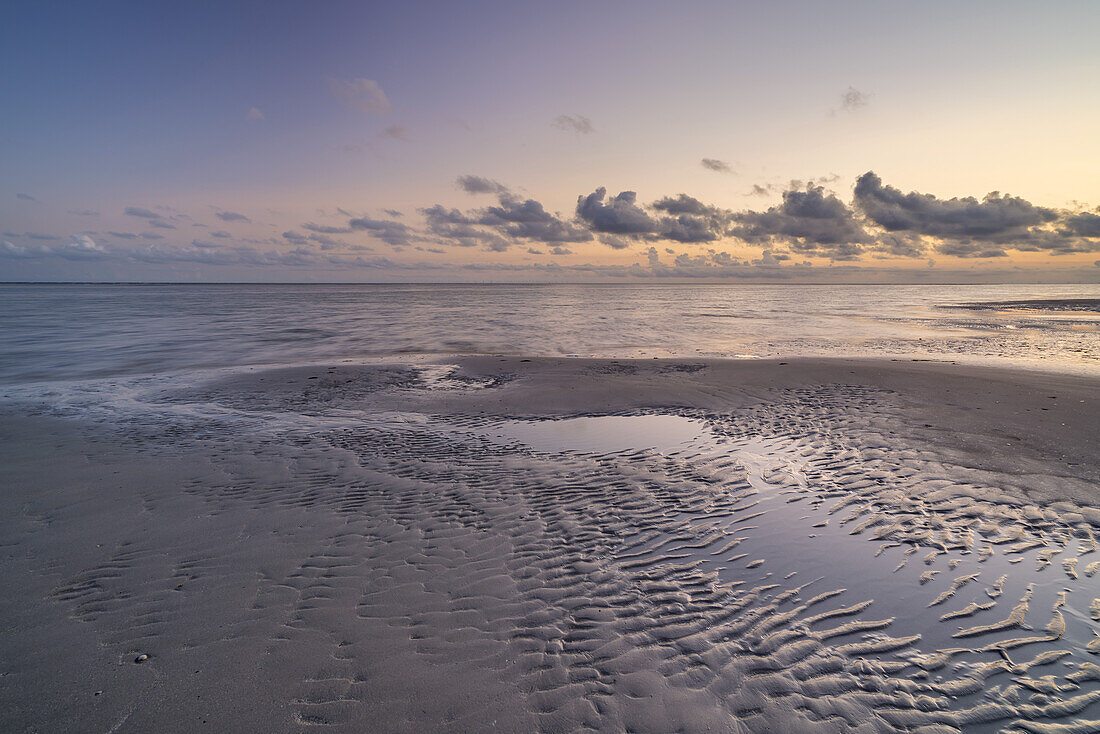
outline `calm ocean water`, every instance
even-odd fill
[[[950,359],[1100,375],[1100,314],[1095,310],[948,309],[952,304],[1071,298],[1100,299],[1100,285],[890,286],[612,284],[608,285],[0,285],[0,381],[5,384],[151,374],[199,368],[369,360],[426,355],[506,353],[533,356],[714,356],[742,358],[809,355]]]

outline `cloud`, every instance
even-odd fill
[[[366,231],[378,239],[393,246],[404,246],[409,244],[411,231],[405,224],[390,220],[376,220],[366,216],[358,218],[354,218],[349,221],[349,227],[354,230]]]
[[[509,189],[498,182],[484,177],[473,175],[459,175],[456,180],[456,185],[465,192],[471,194],[482,194],[486,193],[497,194],[505,194],[509,193]]]
[[[1004,257],[1008,249],[1023,251],[1043,251],[1059,254],[1100,250],[1100,218],[1089,212],[1066,212],[1035,205],[1020,197],[991,192],[980,200],[974,197],[944,199],[913,191],[906,193],[884,183],[874,172],[867,172],[857,179],[854,195],[854,205],[869,221],[886,232],[934,241],[937,252],[949,255],[978,258]]]
[[[1063,234],[1089,238],[1100,238],[1100,214],[1091,212],[1070,213],[1062,219],[1059,231]]]
[[[996,246],[962,242],[943,242],[935,249],[942,254],[964,258],[990,258],[1007,257],[1007,253],[1002,249]]]
[[[309,241],[319,244],[322,250],[329,250],[342,248],[345,249],[350,249],[352,246],[342,241],[336,240],[326,235],[314,233],[308,236]]]
[[[480,193],[490,188],[498,193],[498,204],[464,213],[456,209],[447,209],[439,205],[420,210],[427,220],[429,232],[458,246],[480,246],[493,251],[504,251],[516,240],[532,240],[546,244],[572,243],[590,241],[592,236],[588,229],[575,223],[564,220],[558,215],[547,211],[538,200],[518,198],[498,183],[478,177],[468,176],[457,179],[460,187]]]
[[[100,212],[92,210],[86,209],[78,209],[74,210],[68,210],[68,213],[73,215],[80,216],[96,217],[100,216]]]
[[[874,94],[865,93],[850,86],[840,96],[840,106],[843,111],[852,112],[865,107],[869,104]]]
[[[388,216],[396,218],[404,216],[403,212],[393,209],[383,209],[383,212],[387,214]]]
[[[376,115],[381,115],[390,111],[392,107],[380,85],[374,80],[363,78],[349,80],[329,79],[329,87],[333,95],[342,102],[357,109]]]
[[[564,221],[545,210],[540,202],[532,199],[521,200],[510,195],[502,195],[499,199],[499,206],[488,206],[479,217],[479,223],[498,228],[502,233],[515,238],[538,240],[545,243],[582,242],[592,240],[592,235],[585,229]]]
[[[499,235],[480,226],[476,216],[469,216],[456,209],[447,209],[438,204],[418,210],[425,218],[430,233],[444,240],[446,244],[461,247],[482,247],[494,251],[501,251],[507,248],[510,243]]]
[[[56,245],[21,246],[8,241],[0,242],[0,255],[11,258],[24,259],[58,258],[75,261],[97,259],[108,256],[109,252],[94,241],[88,234],[71,235],[69,241]]]
[[[551,125],[559,130],[581,134],[589,134],[595,131],[590,119],[582,115],[563,115],[557,116]]]
[[[245,119],[251,121],[261,121],[266,119],[264,114],[261,110],[254,106],[251,106],[246,115]]]
[[[790,256],[785,253],[777,253],[770,249],[764,249],[760,258],[752,261],[755,265],[774,266],[780,265],[785,261],[790,260]]]
[[[659,238],[673,240],[685,243],[702,243],[716,240],[726,235],[732,219],[732,213],[727,210],[704,204],[698,200],[685,194],[680,194],[676,197],[666,197],[653,203],[651,208],[671,216],[661,217],[657,234]]]
[[[804,188],[784,191],[782,203],[763,212],[743,211],[733,215],[734,225],[729,232],[749,243],[766,244],[786,244],[800,253],[828,257],[839,260],[853,260],[863,251],[862,244],[870,241],[870,237],[849,207],[831,193],[826,193],[823,187],[806,184]]]
[[[454,183],[467,193],[491,196],[487,205],[462,210],[438,205],[416,210],[424,219],[403,223],[397,210],[386,210],[389,218],[360,217],[338,208],[346,224],[303,223],[298,230],[273,230],[256,239],[241,238],[203,225],[206,238],[181,247],[151,232],[136,235],[125,227],[104,233],[103,245],[90,238],[99,234],[87,231],[66,241],[49,234],[7,232],[3,256],[24,258],[115,258],[144,261],[209,261],[213,250],[227,262],[318,263],[318,267],[333,267],[347,252],[372,248],[335,239],[329,235],[365,232],[400,252],[402,247],[428,252],[443,246],[476,248],[495,253],[517,248],[532,255],[575,255],[572,243],[596,242],[620,252],[651,245],[659,266],[652,275],[714,276],[731,268],[791,268],[811,256],[846,261],[904,258],[924,263],[930,255],[1003,260],[1012,252],[1039,252],[1052,255],[1100,252],[1100,209],[1057,209],[1035,205],[1021,198],[994,192],[983,197],[939,198],[931,194],[903,191],[886,184],[871,170],[858,178],[849,204],[821,183],[836,181],[836,175],[805,182],[792,180],[786,189],[760,184],[756,188],[782,195],[779,204],[733,212],[681,192],[644,203],[629,189],[610,197],[605,187],[577,197],[576,210],[565,215],[548,209],[537,199],[517,195],[494,179],[472,175],[458,176]],[[123,211],[154,230],[186,228],[187,215],[164,207],[149,209],[131,206]],[[717,247],[724,240],[737,240],[760,249],[739,259]],[[244,214],[215,208],[215,216],[226,222],[250,222]],[[629,277],[640,274],[632,270],[611,270],[601,274]],[[685,251],[656,254],[668,242]],[[682,245],[703,245],[717,249],[690,248]]]
[[[579,196],[576,211],[577,216],[588,224],[593,232],[632,236],[651,234],[656,231],[657,223],[645,210],[636,204],[637,196],[634,191],[624,191],[605,201],[607,192],[605,187],[600,187],[591,194]]]
[[[598,240],[603,244],[615,250],[623,250],[627,249],[636,243],[636,241],[624,236],[613,234],[604,233],[599,235]]]
[[[20,192],[15,195],[17,199],[35,202],[39,201],[34,197],[28,194]]]
[[[867,172],[857,179],[854,203],[871,221],[890,232],[907,231],[927,236],[954,238],[972,238],[998,242],[1006,237],[1018,238],[1026,235],[1029,228],[1055,220],[1059,216],[1054,210],[1035,206],[1023,199],[992,192],[980,201],[972,197],[939,199],[932,195],[913,192],[905,194],[896,188],[882,184],[881,178],[872,172]]]
[[[407,141],[406,130],[405,126],[399,123],[395,123],[386,127],[379,133],[379,137],[382,137],[402,141]]]
[[[223,221],[230,222],[239,221],[249,223],[252,221],[248,217],[243,214],[231,211],[219,211],[214,214]]]
[[[312,222],[308,222],[300,226],[308,231],[321,234],[345,234],[353,231],[350,226],[336,226],[320,225]]]
[[[701,163],[702,167],[709,170],[721,173],[732,173],[733,171],[729,164],[721,160],[709,158],[702,158]]]

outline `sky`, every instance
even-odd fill
[[[8,1],[0,15],[0,281],[596,281],[698,279],[809,282],[1100,282],[1100,3],[1092,2],[603,2],[220,2],[62,3]]]

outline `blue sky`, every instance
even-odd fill
[[[1091,2],[876,3],[872,2],[644,3],[26,3],[6,3],[0,18],[0,279],[496,280],[692,277],[1096,280],[1100,274],[1100,214],[1100,87],[1100,6]],[[582,217],[577,203],[604,187],[608,206],[620,192],[637,192],[614,216],[642,218],[633,229],[603,213],[600,224]],[[854,194],[858,179],[871,171],[881,183],[870,198]],[[461,176],[478,176],[500,186],[472,193],[458,183]],[[681,194],[698,203],[692,211],[653,205]]]

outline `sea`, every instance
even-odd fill
[[[397,362],[483,354],[633,358],[674,357],[753,359],[811,356],[941,360],[1100,376],[1100,285],[834,285],[648,284],[385,284],[0,284],[0,385],[174,374],[215,369],[343,362]]]

